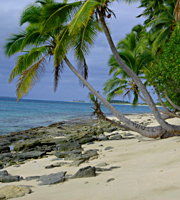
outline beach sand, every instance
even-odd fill
[[[45,166],[58,162],[52,160],[55,156],[29,161],[19,167],[10,166],[4,169],[13,175],[20,175],[23,177],[39,175],[45,175],[62,171],[67,171],[67,175],[73,175],[81,168],[88,166],[96,166],[105,163],[108,165],[102,168],[120,167],[111,171],[97,172],[97,177],[70,179],[62,183],[49,186],[39,186],[36,180],[29,181],[23,180],[19,182],[9,183],[0,183],[0,188],[6,185],[25,185],[31,186],[32,193],[15,199],[18,200],[180,200],[180,137],[174,137],[166,139],[151,139],[140,136],[138,133],[127,131],[138,136],[134,139],[118,140],[94,142],[93,144],[89,144],[83,145],[84,150],[93,149],[99,149],[99,155],[97,159],[90,160],[88,163],[83,163],[77,167],[67,167],[63,166],[50,169],[45,169]],[[128,117],[135,121],[146,123],[148,122],[148,126],[157,125],[152,115],[150,114],[146,114],[142,115],[128,115]],[[170,119],[166,121],[173,123],[180,124],[180,119]],[[109,150],[105,150],[106,147],[113,147]],[[110,178],[111,181],[107,182]]]

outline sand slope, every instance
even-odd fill
[[[52,160],[55,156],[50,156],[47,158],[30,161],[23,165],[17,168],[12,166],[5,169],[13,175],[20,175],[24,177],[35,175],[41,175],[53,173],[61,171],[67,171],[67,174],[73,174],[79,170],[77,169],[87,166],[96,166],[96,165],[104,162],[108,164],[105,168],[108,168],[114,166],[120,166],[120,168],[105,172],[98,172],[97,177],[72,179],[62,183],[51,186],[38,186],[38,182],[34,181],[22,181],[14,183],[4,184],[0,183],[0,187],[7,185],[27,185],[32,186],[33,193],[16,199],[17,200],[180,200],[180,137],[175,137],[161,140],[159,139],[151,139],[142,137],[137,134],[137,138],[133,139],[113,141],[103,141],[88,145],[83,146],[85,150],[90,149],[99,149],[99,156],[98,158],[82,164],[78,167],[59,167],[51,169],[45,169],[45,166],[57,162]],[[106,147],[114,147],[110,150],[105,150]],[[109,178],[114,178],[114,180],[107,182]]]

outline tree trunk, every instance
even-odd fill
[[[166,93],[164,93],[164,94],[166,98],[173,107],[180,111],[180,107],[173,103],[171,99],[168,97]]]
[[[160,116],[164,119],[167,119],[171,116],[172,117],[180,118],[180,116],[173,113],[169,111],[165,111],[159,108],[158,107],[158,111],[164,114],[169,116],[169,117],[164,116],[166,117]],[[135,90],[137,94],[141,99],[143,101],[147,104],[145,99],[141,96],[137,90]]]
[[[105,34],[109,44],[112,52],[115,57],[116,60],[120,67],[131,77],[138,87],[142,93],[145,98],[147,103],[153,114],[158,122],[167,132],[176,133],[180,133],[180,126],[173,125],[169,124],[164,120],[162,119],[160,114],[156,107],[154,102],[148,92],[146,88],[142,82],[139,78],[124,62],[119,55],[117,50],[114,44],[109,31],[105,22],[104,18],[103,13],[99,12],[100,20]]]
[[[164,103],[161,98],[158,92],[155,90],[156,93],[160,102],[161,102],[161,104],[166,111],[169,112],[169,111],[164,104]]]
[[[128,127],[132,130],[137,132],[146,137],[152,138],[156,138],[160,137],[166,132],[161,126],[151,127],[146,127],[131,121],[128,119],[118,111],[103,97],[85,80],[73,66],[67,58],[66,56],[64,59],[66,63],[71,70],[82,82],[90,91],[93,94],[111,111],[113,115],[119,119],[121,121]]]

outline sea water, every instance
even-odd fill
[[[51,101],[33,100],[20,100],[18,103],[15,98],[0,98],[0,135],[3,135],[35,127],[42,126],[47,126],[53,123],[69,120],[76,118],[87,118],[91,117],[93,111],[92,106],[93,108],[93,103],[77,102]],[[134,109],[131,105],[113,104],[114,107],[123,114],[144,113],[150,113],[151,111],[148,106],[138,106]],[[109,110],[105,107],[102,107],[103,112],[108,116],[113,116]]]

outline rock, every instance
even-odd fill
[[[66,151],[70,151],[74,150],[81,149],[81,145],[77,142],[73,141],[72,142],[68,142],[60,144],[58,147],[58,151],[61,152]]]
[[[40,177],[37,181],[41,181],[42,182],[37,185],[50,185],[58,183],[63,182],[65,181],[65,177],[66,171],[64,172],[60,172],[48,175],[44,175]]]
[[[4,176],[8,176],[8,174],[7,170],[2,170],[4,171],[0,171],[0,177]]]
[[[74,150],[72,151],[68,151],[60,152],[56,152],[55,155],[56,156],[59,158],[66,158],[68,160],[73,160],[77,158],[77,156],[78,158],[81,153],[81,150]]]
[[[32,192],[30,188],[26,186],[21,186],[7,185],[9,186],[5,186],[1,188],[0,187],[0,192],[1,196],[5,196],[7,198],[5,199],[14,198],[21,197],[25,195],[26,194],[30,194]]]
[[[25,180],[28,181],[29,181],[40,178],[40,176],[28,176],[30,177],[26,177]]]
[[[17,159],[25,159],[38,158],[44,156],[42,155],[46,155],[46,152],[36,151],[29,151],[31,152],[27,152],[21,153],[16,155]]]
[[[0,146],[0,153],[6,153],[10,152],[10,147],[8,146]]]
[[[109,179],[105,182],[110,182],[116,179],[112,178],[111,178]]]
[[[113,149],[113,147],[109,147],[111,146],[107,147],[106,146],[105,150],[109,150]]]
[[[95,167],[87,166],[87,167],[79,169],[76,174],[73,175],[72,178],[76,178],[91,177],[95,177],[96,175],[96,168]]]
[[[7,175],[9,176],[4,176],[0,177],[0,182],[5,183],[13,182],[17,182],[23,179],[22,177],[21,179],[21,177],[17,175],[18,176],[13,176]]]

